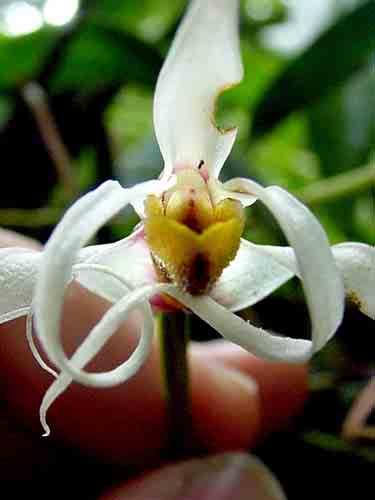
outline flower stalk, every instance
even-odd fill
[[[183,312],[178,311],[171,313],[159,313],[157,327],[160,344],[162,373],[164,381],[168,423],[168,434],[167,451],[168,458],[181,458],[186,456],[192,447],[193,440],[191,404],[187,350],[189,339],[189,317]]]

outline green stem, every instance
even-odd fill
[[[192,448],[192,417],[187,356],[188,334],[188,319],[185,313],[181,312],[175,312],[173,313],[161,313],[158,319],[158,331],[160,339],[163,375],[165,382],[165,392],[168,420],[168,439],[167,448],[168,458],[180,458],[186,456]]]
[[[308,205],[315,205],[336,200],[343,197],[349,196],[358,192],[375,186],[375,162],[370,164],[314,183],[307,187],[295,193],[298,198]]]

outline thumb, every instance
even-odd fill
[[[160,500],[287,500],[278,482],[267,468],[255,457],[242,453],[226,453],[224,454],[186,461],[181,463],[167,466],[124,485],[119,486],[103,496],[100,500],[143,500],[147,499]]]

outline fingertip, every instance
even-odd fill
[[[236,370],[224,366],[218,363],[197,358],[193,359],[191,373],[193,415],[195,427],[199,443],[209,450],[213,452],[247,448],[255,443],[259,434],[260,422],[260,401],[258,388],[253,378]]]
[[[6,229],[0,228],[0,248],[5,247],[18,247],[25,248],[33,250],[41,250],[41,244],[37,241],[31,238],[12,231]]]
[[[201,344],[195,344],[193,348],[197,356],[217,362],[228,368],[238,371],[246,376],[253,377],[258,385],[259,391],[262,434],[283,428],[289,422],[292,417],[301,411],[307,398],[309,385],[308,380],[309,372],[308,365],[272,362],[253,356],[238,346],[225,341],[220,340]]]

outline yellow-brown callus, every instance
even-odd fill
[[[151,194],[145,202],[145,234],[159,278],[163,281],[170,281],[180,286],[183,290],[195,295],[206,293],[219,277],[224,269],[234,258],[238,250],[241,236],[244,225],[244,213],[241,204],[237,201],[230,199],[224,200],[217,205],[213,205],[206,183],[197,170],[188,168],[178,172],[175,186],[166,192],[161,199]]]

